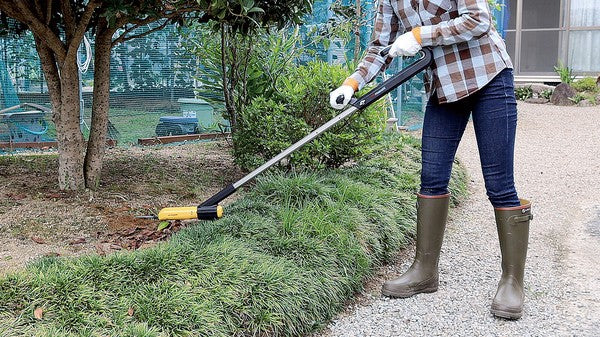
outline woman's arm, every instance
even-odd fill
[[[379,52],[387,46],[393,43],[395,40],[403,31],[400,20],[396,15],[390,3],[390,0],[380,0],[380,4],[376,16],[373,37],[369,44],[366,55],[359,64],[356,71],[343,83],[353,87],[355,91],[362,89],[365,85],[375,78],[378,73],[389,64],[391,58],[379,56]]]
[[[488,5],[487,0],[457,0],[459,17],[433,25],[418,27],[412,29],[418,42],[423,46],[430,46],[449,45],[472,40],[485,34],[489,31],[492,24],[491,14]]]

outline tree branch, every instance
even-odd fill
[[[132,20],[128,17],[123,17],[117,21],[117,27],[122,27],[128,23],[132,24],[130,27],[126,28],[122,34],[116,39],[112,42],[112,46],[113,46],[124,41],[126,35],[131,32],[143,25],[156,21],[160,19],[160,17],[147,17],[143,19],[136,20]]]
[[[56,62],[55,54],[48,45],[42,42],[40,37],[36,36],[34,38],[37,51],[40,57],[41,64],[48,87],[48,91],[53,111],[53,119],[55,122],[60,112],[61,100],[61,88],[59,71]]]
[[[34,0],[33,3],[35,7],[36,13],[38,16],[43,18],[44,11],[43,13],[41,5],[40,3],[40,0]]]
[[[81,17],[79,22],[76,27],[75,30],[71,36],[71,40],[68,41],[69,45],[67,53],[67,57],[71,57],[75,53],[76,53],[87,29],[91,19],[96,9],[99,5],[98,0],[90,0],[85,8],[84,12]]]
[[[114,46],[120,43],[133,39],[143,37],[157,31],[162,29],[168,25],[170,21],[166,20],[158,26],[151,29],[145,32],[128,36],[126,36],[126,32],[124,33],[111,44]],[[140,26],[136,25],[136,29]]]
[[[67,35],[67,44],[72,38],[72,34],[76,31],[76,27],[75,16],[73,12],[73,9],[71,5],[71,1],[67,0],[60,1],[61,5],[62,12],[65,25],[65,32]]]
[[[52,17],[52,6],[53,2],[52,0],[48,0],[47,2],[46,15],[46,22],[45,20],[46,25],[49,25],[51,21]]]
[[[11,17],[16,20],[22,22],[24,22],[24,17],[17,7],[15,7],[15,3],[13,2],[6,2],[0,1],[0,11],[4,12],[7,16]]]
[[[118,38],[113,41],[112,46],[114,46],[125,41],[144,36],[163,28],[168,24],[169,20],[187,13],[198,11],[197,7],[191,6],[181,8],[175,11],[170,9],[162,11],[158,16],[151,16],[141,19],[137,19],[125,16],[116,21],[116,27],[121,27],[129,23],[133,25],[126,29]],[[138,28],[142,25],[151,23],[164,18],[167,22],[162,24],[158,28],[152,29],[152,31],[131,36],[126,35]],[[208,16],[204,15],[196,18],[196,22],[200,23],[207,22],[211,19]]]
[[[43,43],[47,44],[56,55],[59,61],[63,61],[66,56],[66,46],[57,35],[53,33],[49,26],[40,21],[27,5],[22,1],[17,1],[13,3],[18,9],[15,16],[11,15],[11,12],[15,14],[15,11],[4,11],[10,16],[25,24],[30,28],[34,35],[38,36]],[[4,10],[4,4],[3,2],[0,8]],[[9,9],[15,9],[14,7]]]

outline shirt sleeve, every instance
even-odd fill
[[[491,15],[487,0],[458,0],[457,3],[459,16],[453,19],[434,25],[423,26],[418,28],[419,37],[416,39],[424,46],[432,46],[449,45],[472,40],[486,34],[492,26]]]
[[[383,57],[379,55],[380,51],[394,42],[397,37],[403,32],[399,18],[396,15],[391,5],[390,0],[380,0],[376,16],[372,39],[369,43],[365,57],[359,64],[355,72],[344,82],[353,84],[355,90],[360,90],[368,83],[374,79],[378,73],[390,63],[392,59],[388,57]]]

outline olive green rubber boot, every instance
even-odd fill
[[[398,298],[406,298],[419,293],[429,293],[437,291],[439,282],[438,269],[438,263],[447,217],[449,204],[450,194],[435,196],[428,196],[417,194],[417,228],[416,251],[414,262],[406,272],[396,279],[385,282],[382,289],[382,294],[386,296]]]
[[[521,199],[521,206],[506,208],[495,208],[495,215],[502,257],[502,276],[495,296],[491,306],[491,313],[496,316],[507,319],[519,319],[522,315],[524,296],[524,283],[523,285],[525,263],[528,245],[529,227],[530,220],[534,217],[531,213],[531,203],[527,200]]]

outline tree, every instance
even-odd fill
[[[134,38],[147,35],[187,16],[192,17],[194,21],[225,23],[234,31],[248,34],[254,27],[291,22],[299,22],[302,16],[311,7],[311,0],[270,1],[266,0],[149,0],[142,1],[128,0],[17,0],[0,2],[0,24],[15,33],[26,29],[32,32],[45,76],[53,112],[53,120],[56,126],[59,156],[59,188],[69,190],[96,189],[99,184],[107,134],[110,84],[110,52],[115,45]],[[77,50],[88,30],[96,33],[94,63],[95,67],[91,127],[87,147],[79,127],[79,96],[77,56]],[[136,28],[157,21],[161,22],[152,29],[140,33]],[[16,20],[20,25],[8,24],[6,17]]]

